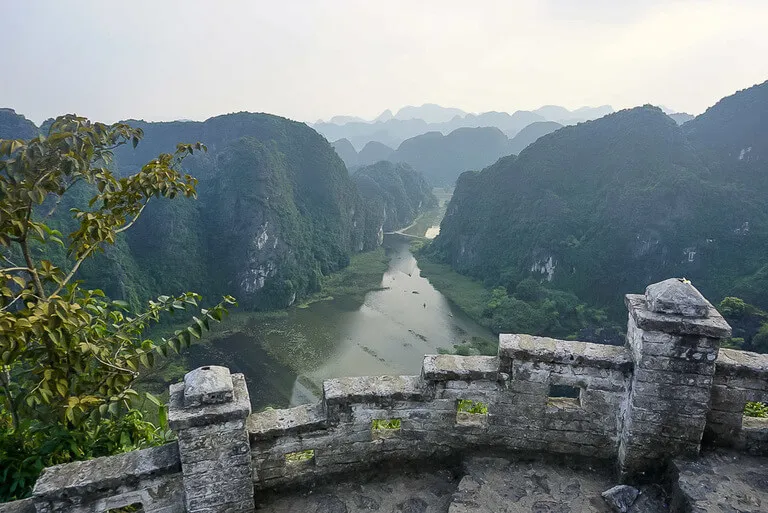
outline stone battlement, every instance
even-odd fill
[[[388,462],[400,462],[461,456],[478,450],[540,452],[595,458],[616,469],[617,477],[626,482],[640,482],[656,477],[674,457],[696,457],[703,442],[758,454],[768,454],[768,421],[742,417],[746,401],[768,402],[768,356],[719,348],[722,340],[730,335],[730,328],[716,310],[689,284],[676,279],[649,286],[645,295],[627,295],[629,318],[625,348],[523,335],[500,335],[498,356],[425,355],[420,376],[341,377],[323,382],[323,398],[319,403],[251,414],[244,378],[221,367],[205,367],[188,373],[184,383],[171,386],[170,421],[179,441],[168,446],[45,469],[30,499],[0,506],[0,511],[95,512],[139,503],[144,511],[163,512],[253,511],[255,495],[266,489],[291,486],[360,471]]]

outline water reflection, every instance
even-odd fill
[[[390,266],[381,278],[384,289],[368,293],[362,305],[352,303],[347,297],[315,303],[304,309],[290,309],[286,317],[254,327],[251,336],[239,334],[220,340],[190,355],[192,367],[212,363],[210,357],[246,375],[254,409],[269,405],[282,407],[315,401],[319,398],[323,379],[331,377],[388,374],[419,374],[423,354],[436,352],[438,347],[449,348],[474,336],[492,338],[490,331],[474,322],[445,298],[421,275],[415,259],[409,250],[409,241],[401,236],[387,235],[384,243]]]

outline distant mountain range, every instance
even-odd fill
[[[530,123],[511,139],[502,131],[495,127],[465,127],[459,128],[445,135],[438,131],[431,131],[405,140],[395,149],[376,141],[369,141],[358,154],[348,139],[341,139],[331,143],[335,150],[351,171],[360,166],[367,166],[383,160],[399,163],[406,163],[421,173],[432,186],[451,186],[461,173],[467,170],[479,170],[495,162],[501,157],[519,152],[537,139],[562,127],[559,123],[547,121]]]
[[[435,104],[425,104],[419,107],[413,106],[403,107],[394,114],[388,109],[372,121],[352,116],[334,116],[329,122],[319,121],[311,126],[330,141],[345,139],[349,141],[355,149],[360,150],[369,142],[375,141],[396,149],[404,140],[429,132],[439,132],[446,135],[459,128],[495,127],[511,138],[531,123],[551,121],[564,125],[570,125],[598,118],[615,111],[611,106],[583,107],[572,111],[560,106],[548,105],[532,111],[516,111],[512,113],[492,111],[479,114],[468,113],[460,109],[443,107]]]

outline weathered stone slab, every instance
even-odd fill
[[[36,513],[36,509],[32,498],[27,499],[19,500],[4,503],[0,503],[0,513]]]
[[[737,441],[736,446],[740,449],[754,455],[768,456],[768,418],[743,417],[742,428]]]
[[[685,335],[695,335],[716,338],[726,338],[731,336],[731,328],[715,308],[710,305],[707,318],[693,318],[680,315],[653,312],[647,308],[645,295],[627,294],[624,299],[630,315],[639,329]]]
[[[169,426],[175,431],[197,426],[203,426],[224,423],[228,421],[247,417],[251,411],[250,399],[243,374],[232,374],[231,378],[233,383],[233,398],[231,402],[216,404],[207,404],[204,408],[196,407],[186,407],[184,398],[185,386],[182,382],[170,386],[169,409]]]
[[[371,377],[352,377],[331,379],[323,381],[324,400],[326,405],[335,405],[362,402],[375,403],[382,400],[423,400],[425,395],[425,387],[420,376],[375,376]]]
[[[84,494],[92,494],[99,490],[107,490],[117,488],[126,482],[166,474],[180,473],[181,467],[178,445],[174,442],[165,445],[91,460],[58,465],[44,469],[33,490],[34,498],[54,499],[64,496],[74,496]]]
[[[577,367],[590,367],[615,369],[625,372],[632,370],[632,362],[630,354],[625,348],[621,347],[583,342],[572,342],[521,334],[500,334],[499,339],[499,357],[513,360],[518,360],[569,365]]]
[[[753,379],[764,383],[768,382],[768,354],[761,354],[747,351],[743,351],[723,348],[720,352],[716,361],[716,375],[722,376]],[[761,384],[758,388],[762,388]]]
[[[436,355],[425,355],[423,362],[423,375],[425,379],[435,381],[464,380],[497,380],[499,373],[499,357],[482,356]]]
[[[652,284],[647,287],[645,293],[645,298],[649,309],[657,313],[679,315],[697,318],[708,317],[711,304],[704,297],[691,283],[678,278],[672,278]]]
[[[194,407],[206,404],[216,404],[230,402],[233,398],[233,391],[234,385],[228,368],[220,366],[204,366],[191,371],[184,376],[184,403],[185,407]]]
[[[246,422],[246,428],[249,433],[251,440],[262,439],[295,434],[325,428],[328,422],[321,402],[312,404],[302,405],[293,408],[283,409],[271,409],[250,415]]]

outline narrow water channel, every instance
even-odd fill
[[[191,368],[212,363],[229,366],[233,372],[243,372],[247,378],[254,410],[267,406],[282,407],[318,400],[323,380],[332,377],[390,374],[419,374],[423,355],[467,341],[473,337],[494,338],[491,332],[473,321],[435,289],[426,278],[422,277],[416,260],[409,250],[409,240],[401,235],[385,235],[384,246],[390,263],[381,280],[382,289],[367,293],[362,305],[344,297],[314,303],[305,308],[290,308],[284,317],[259,323],[249,327],[249,334],[237,333],[203,346],[193,346],[188,356]]]

